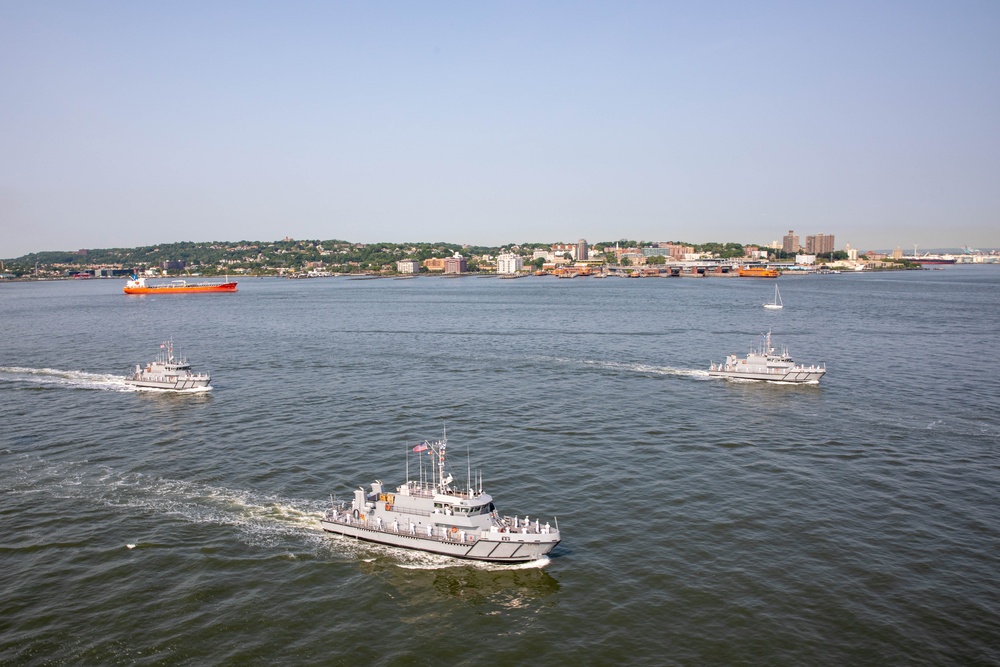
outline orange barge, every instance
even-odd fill
[[[144,278],[133,275],[124,288],[125,294],[169,294],[192,293],[233,293],[237,291],[237,282],[209,283],[199,283],[189,284],[183,280],[175,280],[165,284],[147,285]]]

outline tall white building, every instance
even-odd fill
[[[506,274],[517,274],[523,267],[523,261],[520,256],[513,253],[500,253],[497,258],[497,274],[501,275]]]

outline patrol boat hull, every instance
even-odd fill
[[[516,563],[537,560],[546,555],[558,544],[558,540],[548,540],[544,543],[535,535],[522,535],[518,534],[506,535],[497,539],[481,538],[462,542],[445,537],[427,538],[405,532],[394,532],[390,530],[379,530],[368,520],[355,526],[325,519],[320,522],[325,531],[363,540],[370,542],[434,553],[459,558],[496,562]],[[471,540],[472,536],[467,535],[466,539]]]
[[[770,372],[753,372],[734,370],[723,370],[709,371],[709,377],[717,377],[776,382],[803,383],[818,382],[825,373],[825,370],[810,369],[805,367],[801,370],[790,371],[782,373],[778,371]]]

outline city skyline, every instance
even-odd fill
[[[833,234],[839,248],[1000,247],[1000,122],[1000,90],[990,84],[1000,64],[1000,4],[967,2],[920,6],[899,2],[810,7],[781,2],[694,7],[652,3],[373,6],[338,3],[138,5],[112,2],[42,2],[0,5],[0,182],[1,258],[53,250],[142,246],[183,241],[343,238],[365,243],[430,239],[474,245],[623,238],[768,244],[794,229],[799,235]]]

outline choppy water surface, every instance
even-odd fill
[[[114,280],[0,285],[0,661],[9,664],[627,664],[998,664],[1000,658],[1000,269],[952,266],[944,271],[781,278],[784,311],[764,311],[774,281],[727,279],[591,279],[243,280],[238,294],[126,297]],[[437,435],[446,423],[453,457],[466,451],[504,512],[557,517],[565,539],[548,560],[519,567],[473,564],[337,538],[318,531],[317,520],[332,493],[345,499],[359,483],[403,481],[405,443]],[[708,379],[707,364],[746,349],[768,327],[798,361],[827,363],[828,373],[819,386],[782,386]],[[150,359],[167,337],[213,378],[213,391],[192,395],[131,391],[121,380],[130,365]]]

